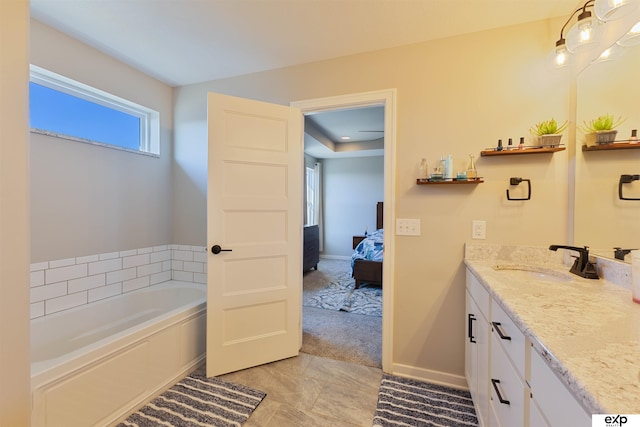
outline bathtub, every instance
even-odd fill
[[[163,283],[95,302],[40,318],[31,320],[31,362],[32,426],[42,427],[105,426],[114,423],[202,363],[205,356],[206,286],[187,282],[169,281]]]

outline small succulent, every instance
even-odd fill
[[[609,131],[614,129],[621,124],[624,120],[621,116],[615,119],[614,115],[606,114],[593,119],[588,122],[584,120],[584,127],[581,129],[586,133],[591,133],[601,131]]]
[[[530,131],[534,134],[539,136],[544,135],[555,134],[559,134],[563,132],[567,127],[569,123],[566,120],[562,125],[558,126],[558,124],[554,118],[546,121],[542,121],[536,124],[534,127],[530,128]]]

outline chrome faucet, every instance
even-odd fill
[[[593,279],[600,279],[594,264],[589,261],[589,249],[586,245],[583,248],[579,247],[559,245],[552,245],[548,248],[553,251],[557,251],[557,249],[566,249],[575,251],[579,253],[579,257],[573,257],[576,258],[570,270],[570,272],[584,278]]]

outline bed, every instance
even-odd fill
[[[353,236],[353,247],[354,251],[351,258],[352,272],[352,276],[355,280],[355,288],[358,289],[362,284],[367,283],[382,286],[383,237],[384,239],[383,222],[383,202],[378,202],[376,208],[376,231],[370,233],[365,236]]]

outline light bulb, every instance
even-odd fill
[[[591,23],[590,21],[586,23],[581,23],[579,27],[580,31],[579,32],[580,36],[579,38],[581,43],[585,43],[590,41],[593,37],[593,33]]]
[[[555,64],[558,66],[563,66],[566,64],[567,60],[567,56],[565,52],[557,52],[555,58]]]
[[[578,22],[571,27],[568,32],[566,38],[566,42],[567,50],[572,53],[576,52],[576,50],[582,50],[584,46],[588,46],[595,42],[599,34],[601,25],[599,21],[592,19],[590,11],[586,11],[579,15]]]
[[[562,38],[556,42],[556,45],[553,58],[554,65],[557,67],[562,67],[568,64],[569,54],[566,48],[566,42],[564,38]]]

